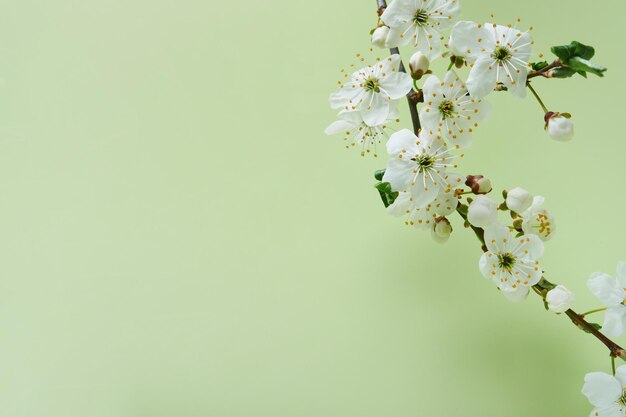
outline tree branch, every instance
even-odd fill
[[[618,357],[626,361],[626,351],[621,346],[614,342],[603,334],[595,327],[585,320],[584,316],[577,313],[573,310],[569,308],[565,313],[577,327],[589,333],[595,337],[609,349],[611,357],[617,358]],[[533,287],[536,293],[546,300],[543,291],[547,288],[553,288],[557,286],[544,278],[543,277],[541,282]],[[483,252],[488,252],[484,242],[484,230],[474,226],[470,226],[483,246],[482,247]],[[457,213],[462,217],[464,221],[467,221],[467,216],[457,209]]]
[[[421,125],[419,117],[419,113],[417,109],[417,103],[423,101],[423,96],[419,93],[412,89],[407,95],[407,99],[408,103],[414,131],[417,136],[421,129]],[[378,15],[381,16],[384,11],[387,7],[386,0],[377,0],[378,10]],[[396,48],[390,48],[390,53],[400,55],[399,48],[395,47]],[[404,65],[401,60],[400,64],[399,71],[406,73],[406,69]]]

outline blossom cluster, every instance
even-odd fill
[[[447,242],[453,231],[451,216],[459,214],[465,228],[472,229],[483,244],[483,253],[478,262],[479,271],[510,301],[524,301],[532,290],[541,296],[548,311],[576,318],[598,335],[600,327],[606,336],[617,337],[626,332],[626,263],[619,263],[616,279],[602,273],[593,273],[588,282],[589,289],[606,306],[588,313],[606,311],[603,326],[591,324],[570,309],[576,296],[563,285],[555,285],[545,280],[540,264],[545,244],[556,235],[555,217],[544,207],[545,199],[519,187],[504,191],[500,200],[489,196],[493,189],[491,180],[481,175],[466,175],[459,172],[460,160],[471,145],[478,127],[490,117],[490,105],[486,99],[492,93],[507,91],[517,98],[524,98],[530,90],[544,112],[544,127],[550,137],[558,141],[570,141],[574,131],[571,113],[549,111],[531,83],[531,77],[564,78],[590,73],[602,76],[606,69],[591,62],[596,50],[578,42],[551,48],[557,59],[551,64],[544,61],[531,62],[533,41],[529,30],[524,32],[513,25],[460,20],[460,0],[395,0],[387,7],[380,7],[378,24],[371,32],[372,46],[390,49],[391,54],[351,73],[342,70],[344,80],[340,81],[338,90],[330,95],[330,107],[338,111],[338,119],[325,130],[328,135],[342,134],[350,147],[358,147],[362,156],[371,153],[378,156],[377,145],[385,141],[388,160],[386,168],[376,173],[378,190],[390,215],[403,219],[405,224],[428,231],[437,242]],[[612,375],[597,373],[587,375],[583,392],[596,408],[592,415],[601,416],[626,415],[626,400],[623,394],[626,383],[626,367],[621,367]],[[402,129],[395,131],[389,126],[399,121],[398,102],[406,97],[411,107],[414,130]],[[430,68],[435,60],[447,57],[450,62],[447,70],[439,77]],[[407,46],[412,50],[407,73],[402,63],[398,48]],[[458,72],[467,69],[466,78]]]

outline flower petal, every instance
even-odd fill
[[[364,98],[364,100],[360,107],[361,114],[365,123],[370,126],[377,126],[385,123],[389,115],[390,109],[390,100],[380,93],[368,93]]]
[[[495,61],[490,56],[484,56],[477,60],[472,66],[466,85],[471,96],[476,99],[481,99],[493,91],[497,83],[497,74]]]
[[[521,302],[525,300],[528,296],[530,289],[529,287],[519,286],[515,289],[510,290],[502,288],[503,295],[510,301],[515,302]]]
[[[469,21],[459,21],[454,27],[451,32],[450,39],[450,48],[453,54],[457,56],[465,57],[470,64],[475,62],[476,58],[482,54],[483,48],[488,48],[495,45],[494,33],[487,30],[484,25]]]
[[[584,385],[581,392],[586,396],[591,404],[597,407],[602,408],[609,407],[621,397],[622,393],[622,384],[614,377],[602,372],[594,372],[586,375]]]
[[[602,331],[606,336],[611,337],[619,337],[623,334],[626,327],[626,306],[620,304],[616,306],[609,307],[605,313],[604,323],[603,324]]]
[[[334,122],[325,129],[325,134],[329,135],[344,134],[354,128],[353,124],[345,120],[339,120]]]
[[[617,286],[617,282],[607,274],[597,272],[592,274],[588,281],[587,285],[590,291],[601,301],[607,306],[613,306],[621,304],[624,299],[624,291]]]
[[[412,78],[408,74],[400,72],[395,72],[388,75],[380,80],[380,87],[392,100],[396,100],[401,98],[408,94],[412,87]]]
[[[381,181],[390,183],[393,190],[396,191],[403,191],[408,189],[411,183],[413,177],[412,173],[413,165],[411,161],[407,161],[397,158],[391,158],[388,162],[386,171]]]
[[[407,129],[403,129],[393,134],[392,134],[387,143],[387,152],[393,156],[397,156],[401,154],[405,150],[410,153],[413,154],[417,152],[417,147],[416,143],[418,140],[417,136],[411,131]]]
[[[489,251],[496,253],[500,250],[504,250],[507,246],[507,242],[509,242],[513,237],[510,231],[507,227],[497,221],[485,229],[485,243]]]

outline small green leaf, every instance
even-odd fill
[[[561,67],[551,70],[550,73],[553,78],[569,78],[576,74],[577,73],[576,71],[566,67]]]
[[[386,171],[385,169],[381,169],[376,171],[375,172],[374,176],[376,180],[381,181],[382,181],[384,175]]]
[[[569,60],[568,65],[571,68],[579,72],[589,72],[601,77],[603,77],[603,73],[607,70],[607,68],[597,65],[591,62],[586,59],[579,57],[574,57]]]
[[[591,326],[597,330],[601,330],[602,328],[602,326],[600,324],[596,323],[589,323]],[[581,329],[587,333],[591,333],[588,329],[584,328]]]
[[[394,203],[399,194],[398,192],[394,192],[391,187],[391,184],[386,182],[379,182],[375,187],[379,192],[381,199],[386,208]]]
[[[533,70],[537,71],[541,70],[545,68],[549,65],[548,62],[544,61],[540,61],[542,62],[535,62],[531,64]]]

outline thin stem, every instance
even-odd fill
[[[611,356],[612,370],[613,375],[616,375],[616,370],[615,357]]]
[[[530,90],[533,94],[544,111],[544,113],[548,113],[549,111],[539,96],[535,89],[534,89],[530,83],[527,84],[527,85]]]
[[[583,317],[587,316],[594,313],[606,311],[607,310],[606,306],[605,308],[601,308],[592,310],[582,314]]]
[[[417,108],[417,104],[420,100],[421,95],[412,89],[407,95],[407,99],[411,116],[413,127],[415,134],[418,135],[421,129],[421,124]],[[381,16],[384,11],[387,7],[386,0],[377,0],[378,10],[378,15]],[[400,55],[399,49],[397,48],[390,48],[390,52],[393,56],[395,54]],[[401,60],[400,64],[399,71],[405,73],[407,72],[404,65]]]

